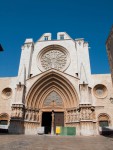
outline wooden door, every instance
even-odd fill
[[[54,123],[54,128],[55,126],[54,131],[56,128],[56,126],[64,126],[64,113],[62,112],[55,112],[54,115],[55,115],[54,120],[55,118]]]

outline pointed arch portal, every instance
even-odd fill
[[[70,81],[56,71],[48,71],[48,73],[44,74],[41,78],[37,80],[31,88],[26,98],[26,107],[33,109],[39,109],[50,108],[52,105],[52,100],[48,100],[51,101],[50,105],[45,105],[45,101],[48,97],[49,95],[50,97],[52,93],[54,98],[53,99],[55,105],[53,106],[60,109],[63,109],[77,107],[78,103],[78,96],[75,89]],[[58,105],[58,101],[60,103],[61,101],[61,105]],[[55,102],[54,100],[55,97]]]
[[[26,108],[30,109],[31,110],[39,110],[39,115],[41,111],[41,113],[39,121],[40,122],[40,126],[44,126],[45,128],[45,133],[50,133],[52,129],[55,130],[55,127],[58,126],[64,126],[64,114],[68,108],[74,108],[78,106],[78,97],[74,87],[73,86],[69,80],[68,80],[63,76],[55,70],[54,71],[48,70],[41,78],[37,80],[31,88],[26,98]]]

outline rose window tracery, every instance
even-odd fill
[[[52,68],[59,70],[62,70],[65,66],[67,61],[67,57],[66,54],[61,51],[57,50],[51,50],[49,51],[44,54],[43,55],[41,58],[41,63],[42,67],[46,70],[48,70]]]

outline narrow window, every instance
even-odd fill
[[[64,35],[60,35],[60,40],[64,40]]]
[[[47,41],[48,40],[48,36],[44,36],[44,40]]]

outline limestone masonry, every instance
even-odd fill
[[[8,128],[9,133],[30,134],[37,134],[38,127],[44,126],[46,134],[54,133],[56,126],[76,127],[76,135],[98,135],[102,127],[105,127],[112,130],[113,124],[113,89],[110,74],[91,74],[91,69],[90,65],[88,43],[83,40],[85,39],[77,39],[73,40],[67,33],[63,32],[59,32],[57,35],[57,40],[51,40],[51,33],[47,33],[43,34],[41,38],[34,44],[33,39],[26,39],[22,47],[18,76],[14,77],[0,78],[0,124],[1,128]]]
[[[106,46],[108,57],[109,62],[110,66],[111,73],[112,81],[113,84],[113,25],[112,28],[108,37],[107,41],[106,42]]]

